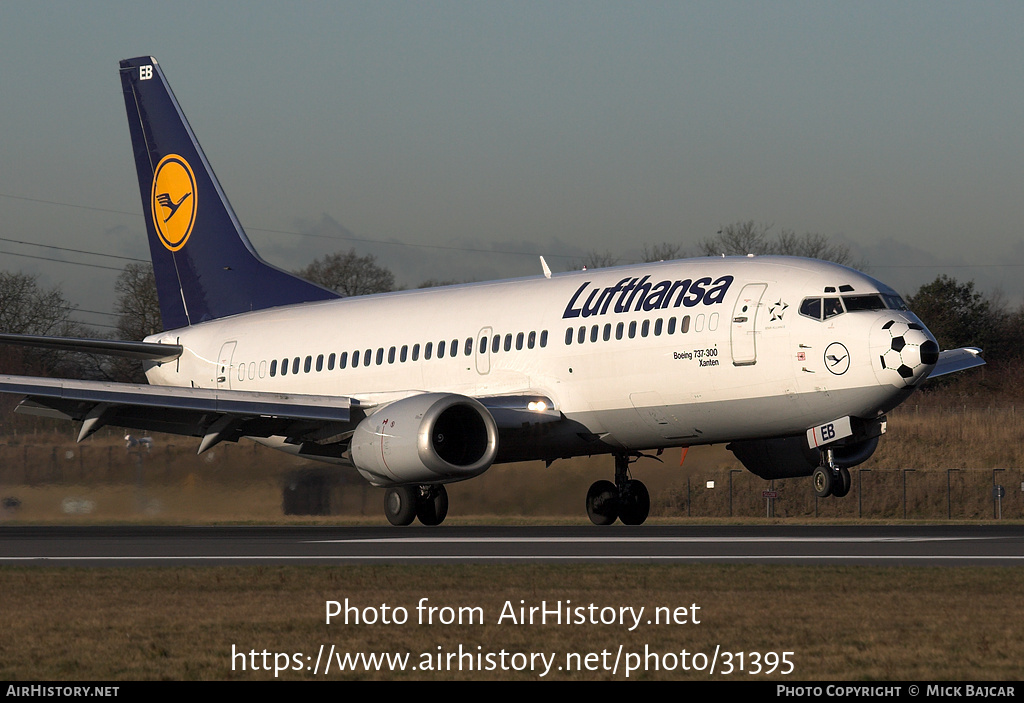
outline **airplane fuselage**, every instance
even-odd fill
[[[874,419],[900,403],[930,368],[923,364],[907,379],[881,365],[890,337],[882,332],[887,321],[921,324],[911,312],[882,305],[896,294],[864,274],[826,262],[782,257],[694,259],[569,273],[553,276],[356,297],[246,313],[155,335],[149,341],[177,342],[187,350],[180,360],[147,369],[152,384],[347,396],[377,406],[427,390],[476,397],[533,394],[547,397],[572,424],[570,433],[537,433],[503,439],[498,461],[557,458],[577,454],[649,449],[798,434],[819,423],[845,416]],[[879,302],[873,308],[811,318],[806,301],[874,296]]]

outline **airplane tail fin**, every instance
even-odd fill
[[[173,329],[244,312],[297,303],[335,298],[339,295],[264,262],[255,251],[229,203],[156,60],[149,56],[120,61],[120,73],[164,327]]]

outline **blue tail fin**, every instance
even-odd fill
[[[289,304],[337,298],[337,294],[265,263],[256,253],[232,209],[156,60],[149,56],[120,61],[120,72],[164,327],[172,329],[235,314]]]

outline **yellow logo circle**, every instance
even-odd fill
[[[151,212],[154,225],[163,245],[170,251],[178,251],[185,245],[194,226],[197,210],[197,192],[195,176],[188,162],[182,157],[175,154],[170,154],[161,159],[155,170],[151,196]]]

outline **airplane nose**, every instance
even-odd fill
[[[926,378],[937,363],[939,355],[939,348],[934,336],[918,321],[914,320],[889,318],[872,331],[870,343],[873,350],[878,356],[874,364],[876,376],[881,383],[888,383],[897,387],[905,387],[912,386]]]

